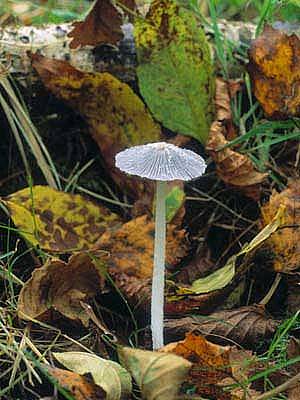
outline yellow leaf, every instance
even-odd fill
[[[270,237],[267,243],[270,247],[274,256],[274,269],[279,272],[289,273],[298,269],[300,265],[300,237],[299,233],[300,215],[300,179],[296,180],[291,180],[287,188],[280,193],[274,191],[268,202],[261,208],[263,225],[268,224],[279,208],[285,208],[284,219],[285,228],[279,230]]]
[[[71,352],[53,353],[54,357],[64,366],[72,371],[82,375],[90,373],[92,375],[94,382],[105,390],[107,400],[119,400],[130,395],[132,388],[131,377],[127,371],[122,366],[115,362],[101,358],[94,354],[72,351]]]
[[[142,101],[127,84],[123,83],[109,73],[88,73],[76,69],[66,62],[62,61],[49,59],[35,54],[33,58],[33,64],[47,88],[59,98],[63,100],[75,110],[81,114],[88,124],[90,133],[96,142],[107,165],[109,171],[114,180],[124,189],[128,189],[136,195],[132,197],[139,198],[135,193],[143,191],[137,183],[132,177],[128,178],[115,167],[115,155],[126,147],[158,141],[160,137],[160,128],[153,120]]]
[[[122,362],[129,371],[135,380],[141,391],[143,399],[152,400],[172,400],[177,398],[177,393],[182,383],[186,377],[191,366],[191,363],[183,358],[176,355],[149,351],[126,347],[118,349],[119,356]]]
[[[260,103],[267,117],[277,119],[285,119],[289,117],[300,117],[300,92],[299,88],[300,70],[300,38],[295,34],[288,34],[280,30],[267,25],[261,35],[252,42],[249,52],[249,61],[248,68],[250,75],[255,96]]]
[[[109,225],[119,222],[118,216],[107,209],[88,200],[80,195],[67,193],[58,191],[47,186],[33,186],[35,187],[23,189],[13,194],[2,200],[9,210],[10,215],[23,237],[33,245],[52,252],[68,252],[74,250],[90,249]]]

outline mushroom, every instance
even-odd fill
[[[198,177],[204,173],[206,166],[205,162],[202,157],[192,151],[180,148],[172,144],[161,142],[131,147],[121,152],[116,155],[116,166],[123,172],[156,181],[155,233],[154,248],[154,262],[152,284],[151,307],[151,325],[153,349],[158,349],[164,345],[163,338],[164,289],[165,257],[166,227],[166,207],[165,203],[167,188],[167,181],[179,180],[188,181]]]

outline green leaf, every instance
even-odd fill
[[[168,223],[171,222],[183,204],[185,199],[185,194],[183,190],[178,186],[174,186],[169,192],[166,197],[166,220]]]
[[[81,352],[66,352],[62,353],[53,353],[54,357],[63,365],[70,370],[79,374],[85,374],[89,373],[93,376],[94,383],[102,387],[107,394],[106,400],[119,400],[124,397],[126,397],[131,393],[132,389],[131,376],[122,366],[115,362],[101,358],[93,354]]]
[[[136,19],[135,24],[135,35],[138,59],[139,64],[137,70],[140,90],[146,102],[156,119],[162,122],[164,126],[176,132],[194,137],[204,144],[208,137],[210,125],[213,119],[213,112],[215,81],[209,47],[203,31],[197,24],[197,20],[193,13],[184,8],[179,6],[172,0],[155,0],[152,4],[146,19]]]

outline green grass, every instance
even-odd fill
[[[89,1],[83,0],[50,0],[43,2],[31,0],[8,0],[0,3],[0,15],[6,13],[11,15],[16,18],[16,20],[24,18],[27,23],[37,25],[47,23],[54,23],[58,24],[64,22],[69,22],[83,18],[88,10],[91,4]],[[22,9],[22,5],[27,8]]]

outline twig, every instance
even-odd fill
[[[275,396],[294,386],[299,382],[300,382],[300,372],[288,380],[284,383],[268,391],[261,395],[255,397],[251,400],[264,400],[273,399],[274,397]]]

